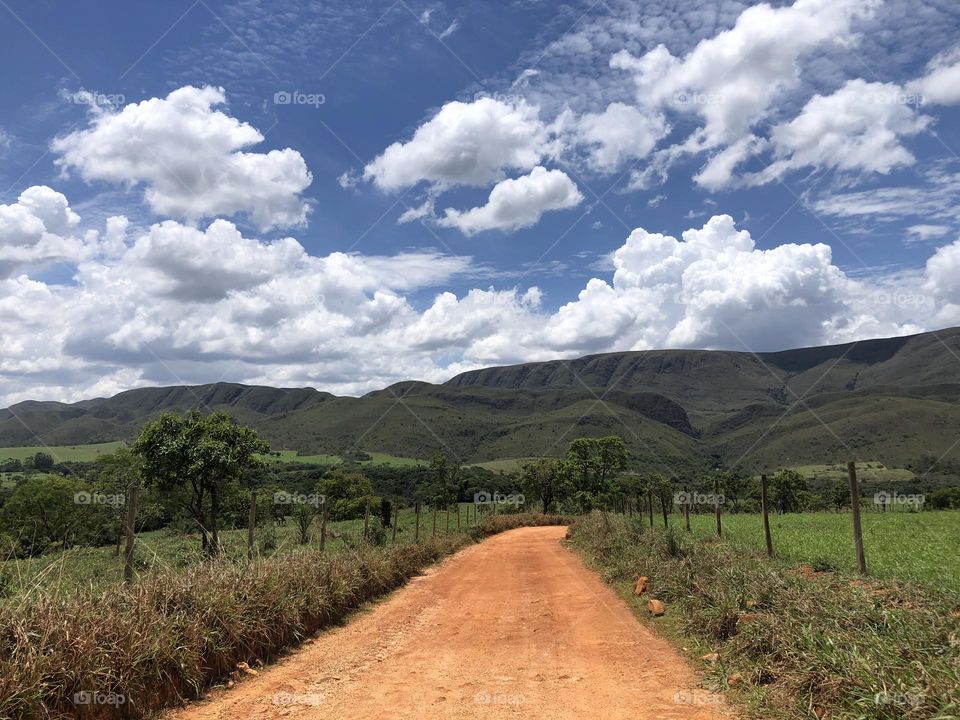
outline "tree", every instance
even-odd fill
[[[35,476],[28,479],[17,487],[3,506],[4,526],[13,537],[18,538],[20,546],[27,555],[39,554],[51,544],[60,543],[66,549],[77,543],[95,543],[102,532],[104,505],[93,504],[88,486],[76,480],[54,476]]]
[[[780,470],[771,480],[771,487],[773,504],[779,513],[783,514],[798,511],[800,507],[801,493],[806,492],[807,486],[805,479],[797,470]]]
[[[524,494],[541,501],[544,514],[555,504],[559,505],[570,496],[572,488],[572,479],[575,469],[573,464],[569,460],[550,458],[542,458],[536,462],[523,464],[520,475],[520,483]]]
[[[49,472],[54,466],[55,462],[53,456],[48,453],[40,451],[33,456],[33,467],[40,472]]]
[[[446,507],[459,500],[462,480],[462,468],[459,463],[451,461],[445,453],[437,451],[432,457],[430,463],[430,468],[432,484],[432,492],[435,504],[440,507]]]
[[[113,453],[99,457],[96,461],[94,488],[107,496],[117,497],[122,496],[128,501],[131,496],[133,488],[140,484],[140,458],[124,447]],[[108,527],[115,540],[115,554],[119,556],[124,530],[126,511],[125,503],[114,503],[109,506]]]
[[[579,438],[572,441],[567,449],[566,458],[573,466],[576,480],[576,490],[596,496],[610,490],[609,482],[626,466],[628,454],[622,439],[618,435],[599,438]]]
[[[324,496],[326,505],[329,509],[329,518],[333,520],[353,519],[363,515],[367,499],[373,497],[373,488],[369,479],[360,472],[348,472],[341,468],[336,468],[324,474],[317,486],[317,492]]]
[[[672,507],[673,497],[673,488],[669,479],[659,474],[655,474],[649,477],[649,485],[653,495],[658,499],[661,507],[661,511],[665,528],[668,528],[668,515],[669,511]]]
[[[834,507],[838,513],[845,507],[850,505],[850,493],[849,488],[843,485],[837,485],[830,488],[825,495],[829,505]]]
[[[748,493],[752,480],[751,476],[742,469],[733,469],[723,474],[721,481],[721,489],[725,499],[731,503],[733,512],[740,512],[741,501]]]
[[[194,409],[182,417],[171,413],[165,413],[145,427],[134,444],[133,451],[142,461],[142,473],[145,483],[173,493],[186,490],[182,503],[195,520],[200,531],[202,545],[211,555],[219,552],[219,518],[223,499],[229,485],[237,483],[244,473],[264,463],[258,456],[269,452],[269,444],[251,428],[237,425],[227,413],[219,412],[204,417]]]

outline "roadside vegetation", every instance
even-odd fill
[[[775,561],[721,540],[696,538],[678,529],[651,528],[644,517],[595,513],[579,520],[572,529],[573,544],[591,564],[629,599],[640,616],[648,617],[647,604],[651,598],[665,603],[667,616],[650,621],[675,629],[679,643],[691,649],[712,690],[726,690],[755,717],[769,719],[784,718],[955,718],[960,712],[960,594],[930,590],[907,583],[877,581]],[[648,577],[649,585],[641,597],[632,597],[639,577]]]

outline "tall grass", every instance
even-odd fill
[[[595,515],[579,520],[573,527],[573,543],[611,582],[625,588],[641,574],[651,578],[651,595],[665,602],[684,635],[719,653],[721,660],[707,669],[709,679],[717,688],[731,685],[757,718],[960,718],[960,596],[892,582],[867,581],[835,573],[815,573],[809,568],[791,568],[727,543],[692,538],[683,532],[650,530],[641,519]],[[738,683],[728,679],[739,672]]]
[[[466,538],[442,537],[420,543],[330,556],[313,550],[245,565],[227,562],[212,562],[183,572],[158,575],[131,586],[114,586],[101,593],[83,591],[66,598],[34,594],[0,607],[0,718],[46,718],[70,716],[140,718],[168,705],[196,696],[244,662],[249,664],[267,660],[367,601],[390,590],[426,566],[462,546]],[[76,705],[75,694],[86,692],[124,700],[116,704]]]
[[[131,586],[113,584],[102,590],[89,587],[68,593],[33,591],[0,604],[0,718],[141,718],[188,699],[199,697],[205,689],[227,677],[241,663],[264,663],[319,630],[339,620],[360,605],[395,588],[427,566],[471,541],[467,532],[423,538],[420,543],[391,544],[384,548],[345,549],[333,555],[309,548],[248,563],[224,559],[151,575]],[[477,539],[524,525],[557,524],[558,518],[532,514],[489,517],[470,529]],[[101,702],[94,704],[77,703],[83,692]]]

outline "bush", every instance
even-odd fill
[[[370,519],[367,531],[367,539],[368,543],[374,546],[382,546],[386,543],[387,535],[387,531],[379,517],[374,517]]]

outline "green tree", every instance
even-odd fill
[[[33,467],[40,472],[49,472],[54,466],[55,462],[53,456],[47,452],[39,451],[33,457]]]
[[[519,479],[524,495],[540,501],[543,507],[543,512],[547,513],[552,506],[559,505],[569,497],[573,488],[572,480],[575,469],[573,464],[569,460],[550,458],[542,458],[534,463],[527,463],[522,466]]]
[[[572,441],[567,450],[565,458],[573,465],[577,490],[597,496],[611,491],[610,482],[626,465],[628,454],[622,439],[618,435],[599,438],[579,438]]]
[[[771,487],[772,501],[774,506],[780,514],[795,512],[799,511],[802,494],[807,491],[807,484],[803,476],[797,471],[788,469],[777,472],[771,480]]]
[[[66,549],[76,544],[95,543],[102,532],[103,524],[102,514],[105,506],[93,503],[89,487],[77,480],[54,476],[33,476],[18,486],[3,506],[3,516],[4,526],[9,534],[18,540],[20,546],[27,555],[38,554],[51,545],[59,543]]]
[[[329,509],[329,517],[334,520],[341,520],[357,518],[363,515],[367,499],[372,499],[374,494],[372,484],[366,476],[359,472],[349,472],[341,468],[335,468],[324,475],[317,485],[317,492],[324,496],[326,505]]]
[[[133,446],[133,451],[141,460],[143,477],[146,484],[179,494],[183,505],[196,522],[201,534],[202,545],[211,555],[219,552],[219,522],[222,503],[230,485],[235,485],[246,472],[263,464],[258,455],[269,453],[269,444],[251,428],[237,425],[227,413],[219,412],[204,416],[195,410],[181,416],[166,412],[145,427]]]

